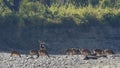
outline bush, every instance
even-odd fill
[[[21,5],[20,12],[19,12],[21,16],[27,17],[32,16],[41,16],[39,17],[43,16],[46,11],[46,7],[38,2],[26,2],[28,3],[23,3],[25,4]]]

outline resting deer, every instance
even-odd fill
[[[15,55],[20,57],[21,59],[21,56],[19,52],[15,50],[11,51],[11,53],[10,57],[16,56]]]
[[[86,56],[91,55],[91,52],[87,49],[79,49],[81,54]]]
[[[42,55],[40,56],[45,55],[49,57],[49,55],[45,47],[45,42],[41,42],[40,45],[40,50],[38,51],[39,55]]]
[[[102,50],[100,49],[93,49],[93,54],[96,56],[102,56]]]
[[[33,55],[36,55],[38,59],[39,56],[38,51],[33,49],[32,48],[29,52],[30,56],[33,57]]]
[[[108,49],[104,49],[106,50],[103,50],[103,55],[106,56],[110,55],[115,54],[112,50]]]
[[[76,52],[74,53],[78,55],[81,54],[79,48],[75,48],[73,50]]]
[[[68,49],[64,52],[68,55],[75,55],[76,53],[75,49],[73,48],[72,49]]]

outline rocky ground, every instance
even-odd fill
[[[70,56],[66,55],[50,55],[50,58],[49,58],[46,56],[41,56],[38,58],[35,57],[37,56],[33,56],[33,58],[29,58],[31,57],[28,55],[22,54],[22,57],[20,58],[16,56],[12,57],[10,57],[10,53],[0,53],[0,68],[120,68],[120,55],[118,54],[113,55],[106,57],[108,58],[103,57],[96,59],[83,60],[84,58],[84,56],[80,55],[68,55]]]

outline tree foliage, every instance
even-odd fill
[[[21,18],[19,19],[23,21],[24,22],[30,22],[34,23],[37,21],[37,22],[41,20],[45,20],[46,20],[46,22],[58,23],[63,22],[63,18],[67,18],[66,17],[74,20],[76,24],[77,23],[86,22],[86,18],[88,21],[92,21],[91,19],[95,20],[99,20],[95,22],[97,22],[101,21],[105,19],[105,20],[108,20],[104,15],[106,16],[107,14],[112,13],[114,15],[119,14],[119,6],[118,6],[120,2],[119,0],[0,0],[0,6],[2,6],[0,10],[0,15],[4,17],[5,16],[6,18],[8,14],[8,16],[11,15],[14,19],[17,15],[18,16],[17,18]],[[12,20],[15,20],[13,19],[9,18]],[[11,14],[12,14],[14,15],[12,16]],[[40,19],[40,20],[38,20],[36,19]],[[15,12],[20,12],[18,13]],[[15,16],[14,13],[16,14]],[[35,19],[33,18],[37,18]],[[103,17],[104,19],[102,19]],[[86,15],[87,14],[89,15]],[[29,20],[30,19],[32,20]]]
[[[20,7],[21,0],[3,0],[3,1],[8,8],[12,11],[14,12],[18,12]]]

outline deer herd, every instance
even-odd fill
[[[40,43],[40,49],[38,50],[32,49],[29,51],[29,55],[33,58],[34,55],[38,56],[36,57],[38,58],[41,54],[41,56],[45,56],[49,57],[48,53],[45,47],[45,42],[43,41],[39,41]],[[20,57],[21,59],[21,56],[19,52],[20,51],[14,50],[12,51],[11,52],[10,58],[11,57],[15,56],[15,55]]]
[[[115,54],[112,50],[108,49],[100,50],[102,49],[94,49],[90,51],[91,50],[86,49],[72,48],[68,48],[70,49],[66,49],[66,51],[65,51],[67,55],[83,55],[87,57],[90,56],[94,56],[94,58],[97,57],[107,57],[109,55]]]
[[[100,50],[102,49],[95,49],[91,50],[80,48],[69,48],[65,50],[65,54],[68,55],[83,55],[88,58],[88,56],[95,56],[92,58],[101,57],[107,57],[109,55],[115,54],[112,50],[108,49]],[[39,56],[46,56],[50,58],[50,57],[45,47],[45,42],[44,41],[40,41],[40,49],[38,50],[31,49],[29,52],[29,54],[32,58],[35,54],[36,55],[38,59]],[[12,51],[11,52],[10,58],[11,57],[13,57],[15,55],[20,57],[21,59],[21,56],[19,52],[20,51],[14,50]]]

